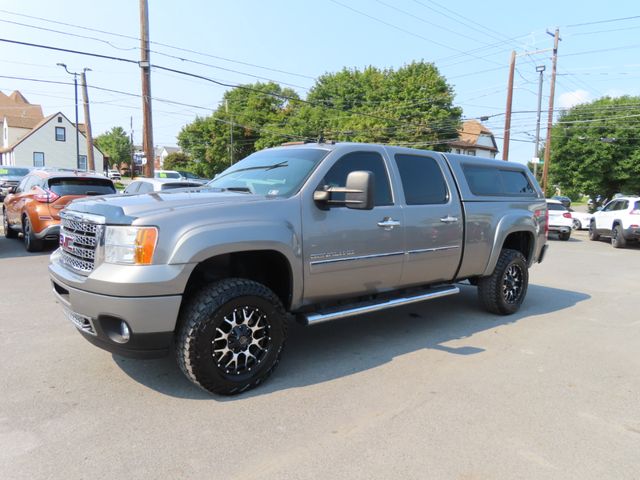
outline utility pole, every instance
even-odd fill
[[[141,40],[141,59],[140,63],[142,82],[143,116],[143,149],[145,153],[146,161],[144,168],[144,176],[154,178],[154,152],[152,122],[150,72],[149,30],[148,11],[148,0],[140,0],[140,18]]]
[[[547,68],[544,65],[540,66],[536,66],[536,71],[539,72],[538,104],[537,112],[536,135],[534,155],[533,154],[534,162],[534,177],[538,178],[537,177],[537,166],[539,161],[539,157],[540,129],[541,113],[542,97],[543,77],[543,73]]]
[[[93,146],[93,140],[91,126],[90,116],[88,95],[86,77],[86,72],[92,70],[88,68],[84,68],[80,75],[81,75],[81,81],[83,96],[83,102],[86,132],[87,152],[87,162],[88,160],[87,169],[90,171],[95,171],[95,166]]]
[[[230,165],[233,165],[234,153],[233,148],[234,144],[233,129],[233,117],[231,113],[230,116],[230,144],[229,151]],[[225,110],[227,114],[229,114],[228,99],[225,99]]]
[[[513,89],[514,75],[516,56],[516,52],[512,51],[511,55],[508,85],[507,98],[504,133],[503,154],[503,160],[508,162],[509,148],[511,119],[512,105]]]
[[[79,136],[78,113],[78,90],[77,77],[78,73],[69,71],[67,65],[63,63],[57,63],[57,66],[63,67],[68,74],[73,75],[74,81],[75,103],[75,119],[76,141],[76,168],[79,168],[79,161],[80,157],[79,150]]]
[[[546,194],[547,189],[548,173],[550,158],[551,143],[554,102],[556,73],[557,69],[557,55],[560,38],[559,35],[559,29],[556,28],[554,36],[554,44],[552,62],[552,71],[550,87],[549,108],[548,115],[547,132],[544,155],[544,159],[542,183],[543,192]]]
[[[135,150],[134,143],[133,120],[133,116],[131,116],[130,119],[130,173],[132,180],[135,176],[135,167],[134,154]]]

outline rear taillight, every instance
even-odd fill
[[[572,216],[570,212],[566,212],[561,215],[565,218],[571,219],[572,217]]]
[[[35,200],[42,203],[52,203],[56,201],[60,196],[54,192],[47,190],[40,189],[39,193],[35,194],[34,197]]]

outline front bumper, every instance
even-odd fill
[[[125,356],[139,358],[155,358],[167,355],[171,348],[182,297],[181,295],[174,295],[143,297],[127,297],[104,295],[90,292],[73,287],[63,281],[58,274],[54,273],[50,264],[49,270],[55,296],[63,308],[67,317],[84,337],[93,344],[108,351]],[[122,322],[125,322],[130,333],[128,341],[124,342],[121,333]]]

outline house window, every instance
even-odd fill
[[[60,141],[62,142],[66,141],[66,132],[65,127],[55,127],[55,137],[56,141]]]
[[[33,152],[33,166],[36,167],[44,167],[45,163],[45,157],[44,152]]]
[[[62,117],[57,117],[57,121],[58,123],[62,123]]]
[[[467,153],[468,155],[472,156],[476,156],[476,150],[468,150]]]
[[[78,158],[78,169],[81,170],[86,171],[87,169],[87,156],[85,155],[80,155]]]

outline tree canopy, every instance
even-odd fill
[[[432,63],[414,62],[397,70],[368,67],[363,70],[347,69],[321,76],[310,90],[306,99],[301,99],[296,92],[272,82],[244,85],[226,92],[223,101],[211,116],[198,118],[184,127],[178,136],[178,145],[193,158],[199,173],[211,176],[257,150],[291,141],[325,139],[329,140],[400,144],[445,151],[447,141],[456,139],[462,110],[453,106],[453,89]],[[233,152],[230,147],[233,135]]]
[[[623,96],[616,98],[605,97],[587,104],[576,105],[561,116],[552,129],[552,139],[551,162],[549,167],[551,184],[560,186],[563,192],[569,194],[584,193],[594,198],[599,194],[607,198],[618,192],[627,193],[640,193],[640,121],[640,97]]]
[[[102,134],[95,138],[94,143],[103,153],[109,157],[109,162],[111,166],[123,164],[131,164],[131,157],[132,147],[129,136],[126,133],[122,127],[113,127],[109,132]]]

